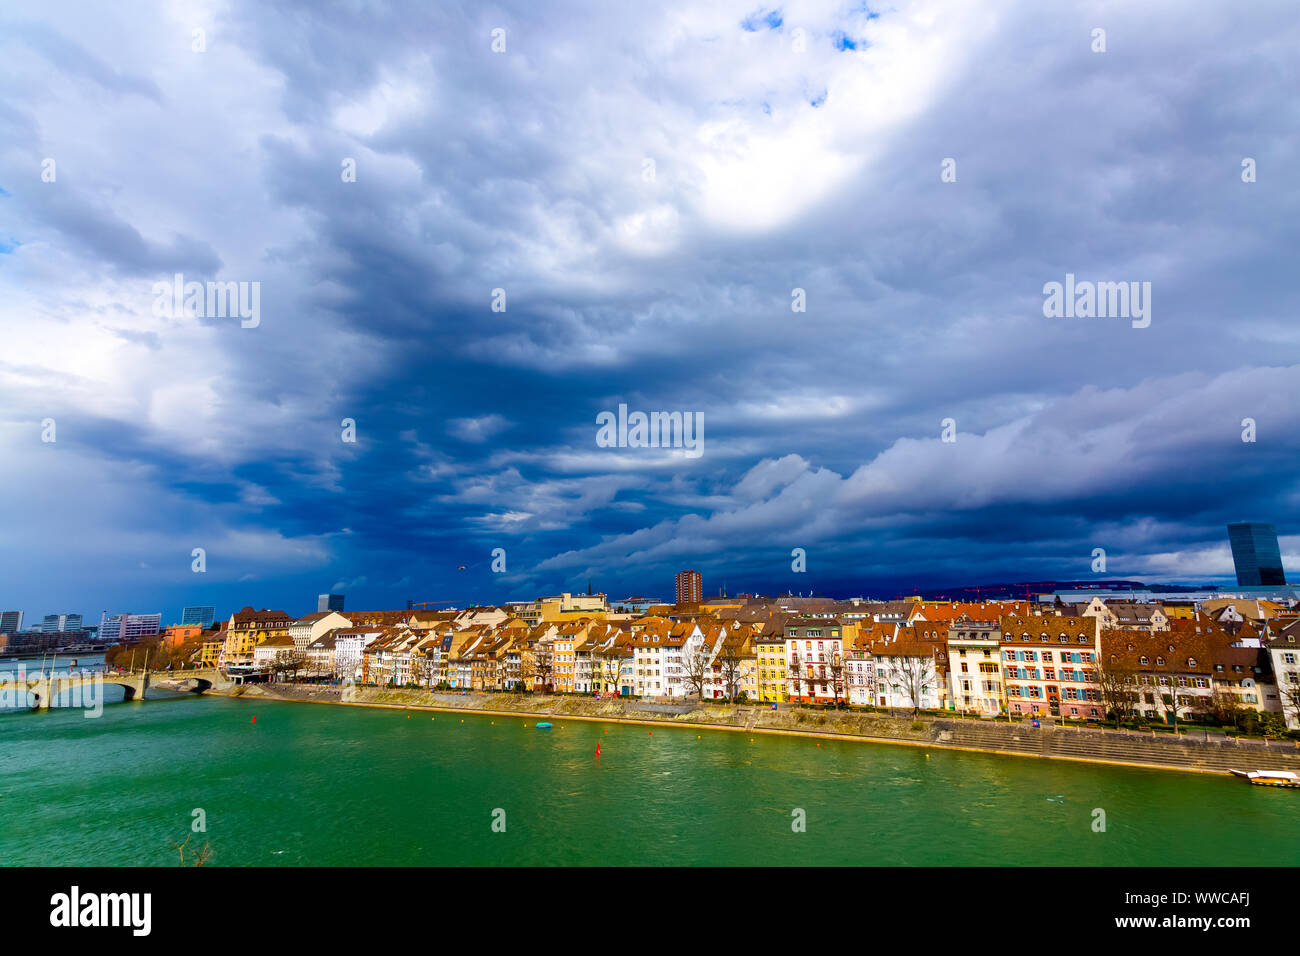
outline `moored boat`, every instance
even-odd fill
[[[550,729],[553,725],[549,722],[539,722],[534,726],[538,729]]]
[[[1295,788],[1300,788],[1300,775],[1291,771],[1250,771],[1230,770],[1233,775],[1246,779],[1253,785]]]

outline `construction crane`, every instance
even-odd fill
[[[418,608],[423,609],[427,609],[431,606],[441,604],[452,604],[456,602],[447,600],[441,601],[408,601],[408,610]]]

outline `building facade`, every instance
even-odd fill
[[[1100,650],[1100,631],[1098,618],[1090,616],[1067,617],[1055,616],[1004,616],[1000,621],[1003,682],[1005,687],[1008,711],[1013,715],[1063,717],[1092,720],[1104,719],[1099,687],[1096,682],[1096,668]]]
[[[842,636],[842,626],[834,621],[806,622],[786,625],[785,632],[788,699],[803,702],[830,702],[847,699]]]
[[[1286,626],[1280,634],[1269,641],[1267,647],[1271,662],[1279,700],[1279,707],[1289,729],[1300,729],[1300,621]]]
[[[345,596],[341,594],[322,594],[318,596],[318,602],[317,613],[330,611],[341,612],[344,610],[344,604]]]
[[[78,631],[82,629],[82,615],[78,613],[58,613],[45,615],[39,630],[48,633],[53,633],[69,631]]]
[[[126,613],[110,615],[106,612],[102,614],[98,632],[99,640],[106,643],[133,642],[157,634],[161,628],[161,613],[139,615]]]
[[[995,716],[1002,712],[1004,707],[1000,622],[976,622],[962,619],[953,623],[948,632],[950,699],[955,710],[987,716]]]
[[[180,624],[184,626],[198,626],[205,629],[211,627],[215,619],[215,606],[187,606],[183,608]]]
[[[676,603],[680,605],[687,604],[699,604],[702,599],[702,574],[695,570],[684,570],[677,573],[676,578]]]
[[[1272,524],[1248,522],[1227,525],[1229,538],[1238,585],[1246,587],[1277,586],[1286,584],[1276,531]]]

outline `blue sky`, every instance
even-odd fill
[[[1090,576],[1093,548],[1106,549],[1109,577],[1186,581],[1231,581],[1226,521],[1275,521],[1289,568],[1300,559],[1295,525],[1300,409],[1295,143],[1300,27],[1286,2],[1233,5],[1042,3],[575,4],[344,4],[323,19],[314,3],[133,4],[129,15],[96,3],[10,3],[0,17],[0,470],[1,606],[29,612],[178,611],[186,603],[312,610],[317,592],[342,588],[352,607],[402,607],[405,600],[497,601],[586,588],[669,597],[677,568],[700,568],[709,594],[721,587],[888,596],[924,586]],[[260,282],[261,323],[154,315],[153,284],[180,271],[187,279]],[[596,415],[619,407],[703,414],[705,453],[596,446]],[[1043,317],[1043,288],[1065,278],[1152,283],[1152,321]],[[807,573],[790,570],[794,547],[807,550]],[[506,574],[490,570],[495,547],[506,549]],[[207,572],[192,572],[192,548],[205,549]],[[1257,441],[1242,442],[1242,419],[1255,420]]]

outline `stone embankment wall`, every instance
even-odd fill
[[[823,736],[945,749],[960,749],[1031,757],[1078,760],[1190,771],[1226,773],[1230,769],[1300,770],[1300,746],[1293,742],[1241,741],[1193,733],[1179,737],[1044,725],[1036,729],[1028,723],[1004,723],[868,713],[822,711],[790,707],[733,706],[707,703],[657,703],[633,700],[605,700],[574,696],[561,696],[442,692],[358,687],[343,694],[338,688],[307,685],[246,685],[238,696],[247,698],[461,711],[527,716],[651,723],[749,732]]]

